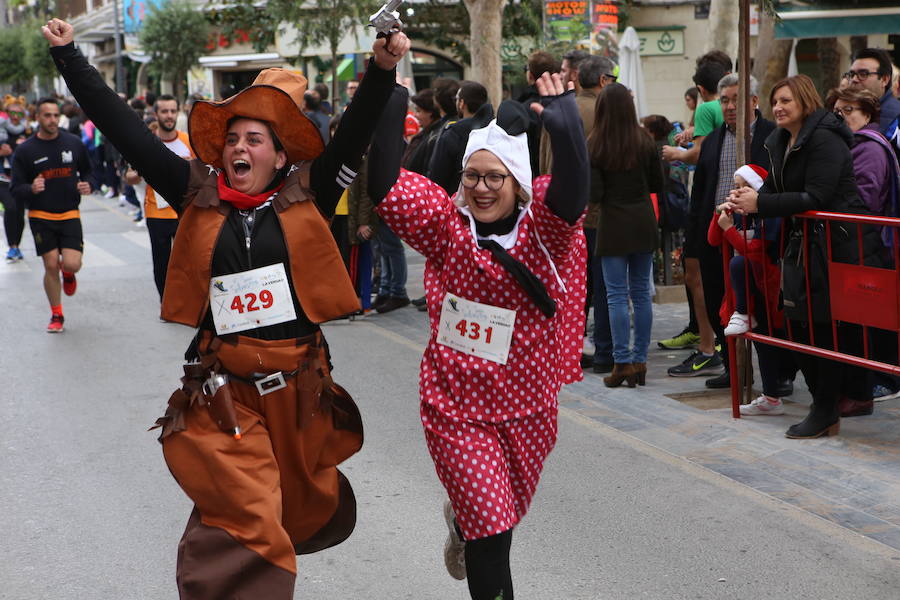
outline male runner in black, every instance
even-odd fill
[[[92,193],[92,186],[86,179],[92,174],[86,150],[79,137],[59,129],[60,109],[54,98],[43,98],[37,104],[38,131],[19,146],[13,157],[11,191],[15,199],[26,206],[37,253],[42,258],[45,271],[44,286],[51,308],[52,315],[47,330],[49,334],[63,331],[64,320],[61,302],[61,288],[68,295],[74,294],[76,289],[75,273],[82,267],[83,236],[79,210],[81,196]],[[60,270],[63,278],[61,286]]]

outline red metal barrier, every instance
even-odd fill
[[[813,327],[809,327],[810,340],[808,344],[795,341],[790,324],[785,317],[785,337],[779,337],[773,327],[774,315],[770,314],[769,302],[763,301],[763,307],[754,306],[752,312],[758,315],[760,309],[764,310],[768,333],[749,332],[740,336],[745,339],[825,358],[863,368],[900,376],[900,366],[871,357],[872,329],[895,332],[900,345],[900,231],[900,218],[811,211],[791,217],[801,219],[805,239],[815,227],[823,222],[827,251],[827,264],[832,340],[832,347],[838,349],[838,322],[862,326],[862,356],[819,347],[816,343]],[[855,234],[857,261],[853,264],[833,260],[832,227],[842,227],[851,237]],[[741,393],[736,358],[736,336],[729,336],[727,340],[731,373],[732,410],[734,418],[740,418],[739,406]],[[769,289],[766,275],[781,265],[771,265],[763,249],[762,272],[762,285],[755,284],[764,299],[776,291]],[[729,268],[733,248],[725,238],[722,247],[727,294],[733,294]],[[809,252],[803,251],[808,318],[811,324],[814,307],[809,287]],[[864,248],[864,231],[868,229],[870,242],[874,239],[873,226],[880,229],[882,240],[888,240],[888,244],[870,244]],[[745,289],[748,296],[752,296],[750,278],[754,276],[748,256],[745,271]],[[785,238],[783,226],[779,239],[779,257],[784,256]],[[759,218],[760,236],[765,246],[765,223]],[[748,313],[752,303],[748,297]]]

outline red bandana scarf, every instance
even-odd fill
[[[227,186],[224,172],[219,174],[217,181],[217,188],[220,199],[228,202],[239,210],[247,210],[257,208],[280,191],[284,184],[284,180],[273,189],[254,195],[246,194],[233,189]]]

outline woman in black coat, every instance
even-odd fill
[[[823,109],[821,100],[811,80],[806,75],[797,75],[778,82],[772,89],[770,101],[778,128],[765,140],[772,167],[764,185],[758,193],[747,187],[734,191],[730,197],[733,207],[742,214],[757,213],[764,217],[788,217],[810,210],[828,211],[860,214],[868,212],[858,193],[850,150],[853,137],[846,125],[832,113]],[[809,257],[812,324],[809,320],[803,270],[790,268],[789,256],[784,261],[782,292],[790,332],[794,341],[829,349],[834,347],[829,306],[825,261],[816,259],[817,248],[825,248],[824,234],[811,221],[805,228],[802,219],[786,219],[786,241],[790,235]],[[842,388],[852,381],[865,380],[864,372],[841,363],[795,351],[795,359],[806,379],[813,401],[809,414],[803,421],[790,427],[785,434],[790,438],[813,438],[839,433],[838,403]],[[840,262],[857,263],[856,226],[831,222],[832,258]],[[861,355],[862,341],[858,325],[837,324],[838,351]],[[858,399],[867,394],[871,399],[871,386],[859,385],[853,392]]]

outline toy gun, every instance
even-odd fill
[[[388,35],[398,32],[402,30],[403,24],[400,20],[399,13],[396,9],[402,4],[402,0],[388,0],[377,12],[370,16],[369,25],[375,28],[379,37]]]
[[[241,439],[241,432],[229,387],[228,375],[211,373],[203,384],[202,389],[210,415],[217,425],[222,431],[231,435],[237,440]]]

